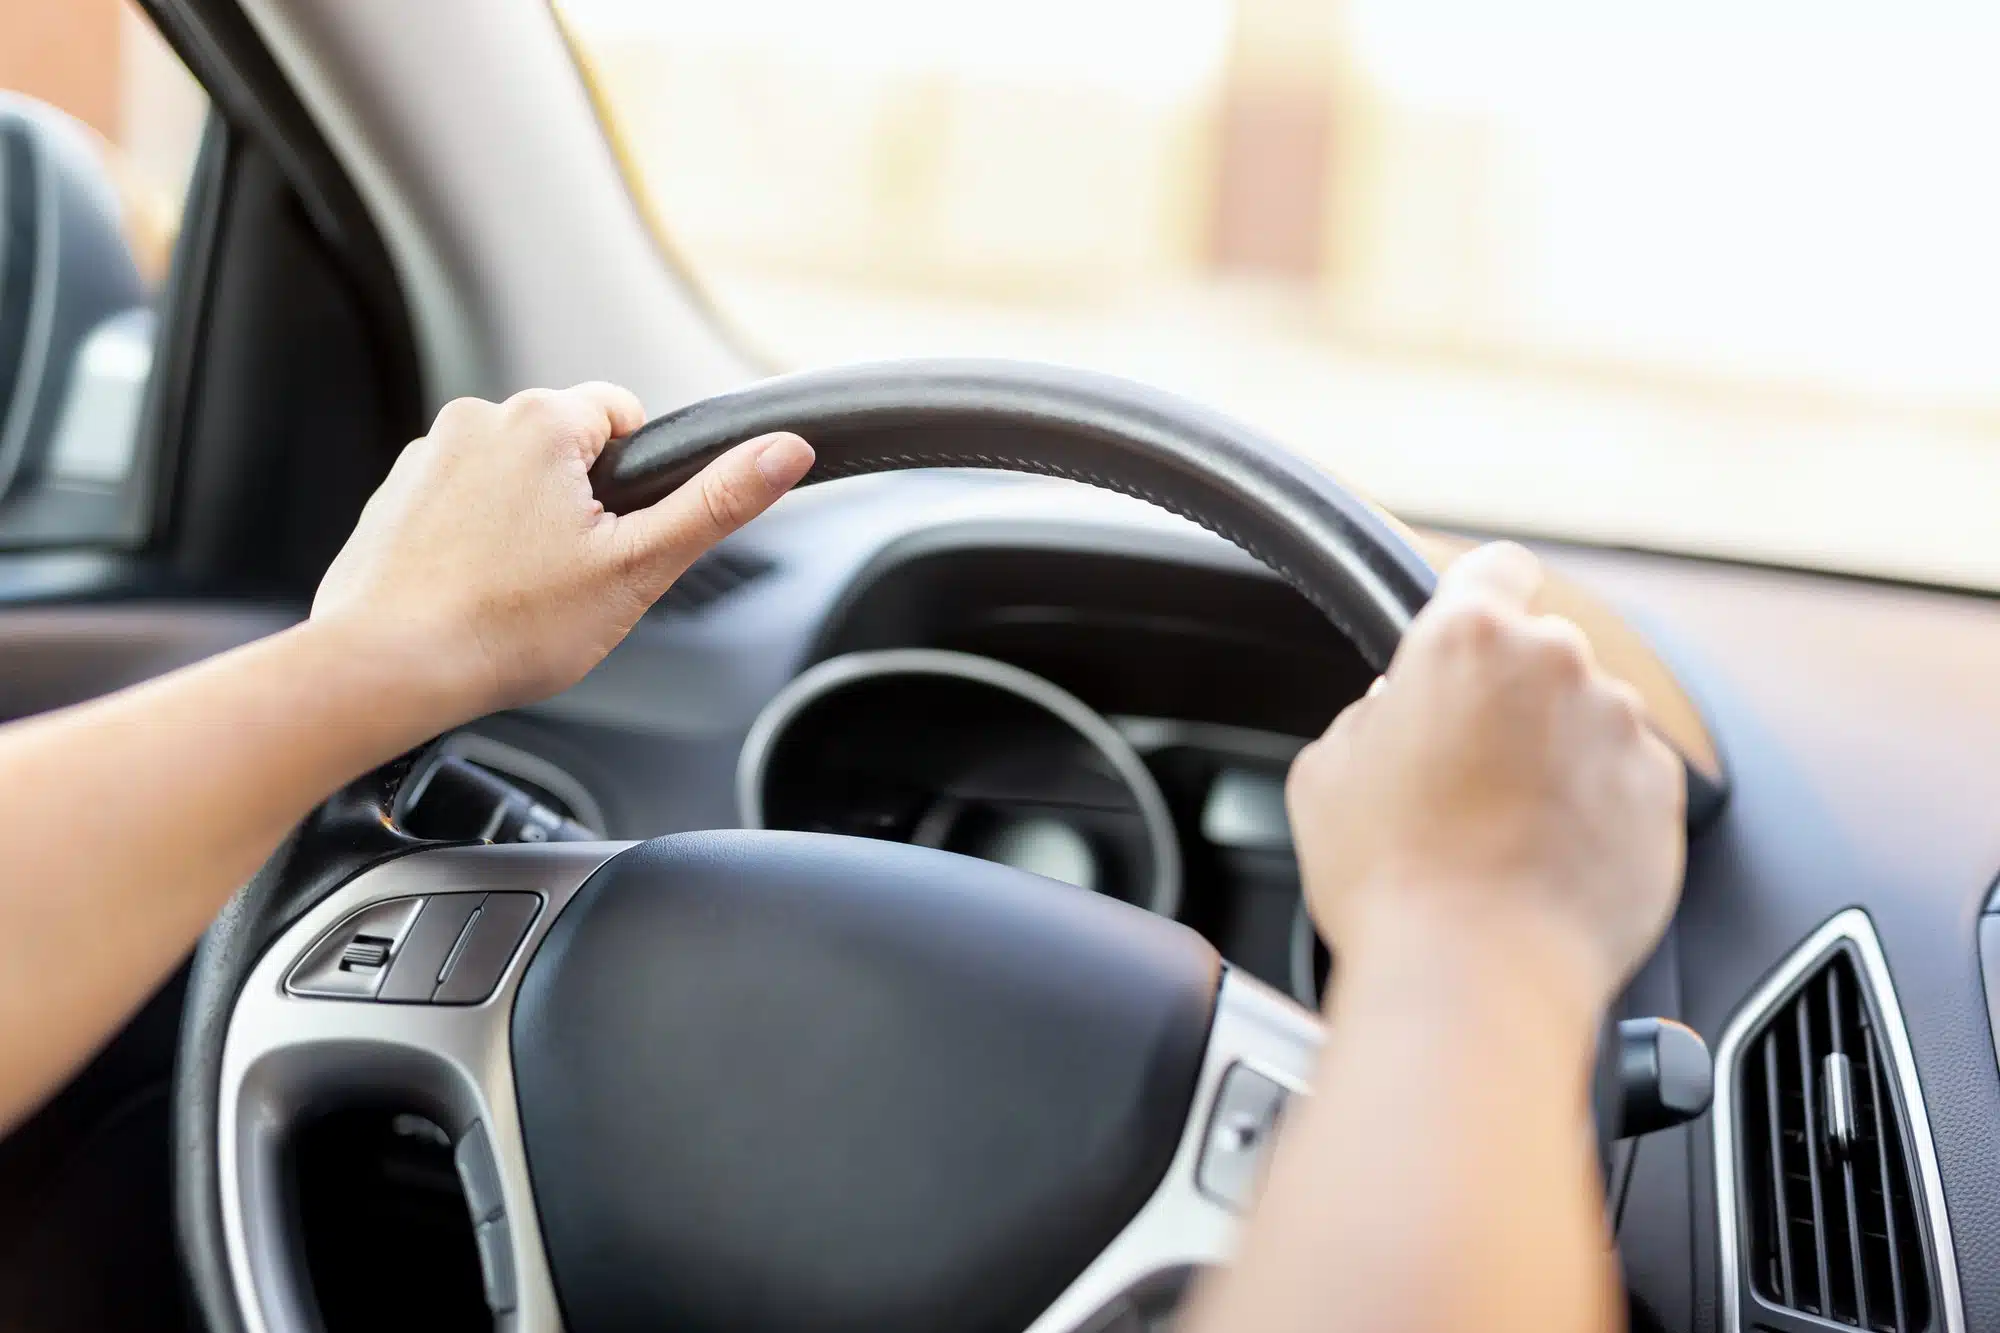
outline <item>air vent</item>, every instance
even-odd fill
[[[1747,1234],[1744,1258],[1750,1290],[1765,1304],[1855,1328],[1911,1333],[1932,1329],[1932,1291],[1909,1149],[1913,1137],[1896,1093],[1897,1083],[1853,946],[1843,943],[1813,966],[1743,1043],[1736,1091],[1742,1126],[1742,1205]],[[1767,1323],[1753,1312],[1751,1326]]]
[[[718,549],[699,557],[675,582],[651,609],[653,615],[691,615],[706,608],[771,570],[775,563],[762,555]]]

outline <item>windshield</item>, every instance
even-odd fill
[[[2000,588],[2000,193],[1988,143],[2000,126],[2000,10],[1948,0],[1861,0],[1843,5],[1715,0],[1636,8],[1560,0],[1330,0],[569,0],[562,8],[672,246],[746,343],[786,367],[895,355],[994,354],[1075,362],[1148,380],[1236,412],[1413,519]]]

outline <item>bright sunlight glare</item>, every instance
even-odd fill
[[[592,34],[659,35],[683,43],[754,49],[859,71],[936,72],[967,76],[1093,84],[1143,91],[1179,92],[1214,79],[1227,41],[1230,0],[1010,0],[1003,4],[938,3],[931,0],[570,0],[563,9]]]

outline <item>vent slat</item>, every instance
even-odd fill
[[[1780,1108],[1778,1049],[1776,1034],[1767,1032],[1762,1041],[1770,1158],[1775,1224],[1773,1228],[1779,1262],[1779,1302],[1788,1305],[1794,1304],[1793,1256],[1790,1235],[1792,1220],[1787,1201],[1787,1174],[1783,1166],[1783,1135]]]
[[[1820,1146],[1816,1111],[1816,1076],[1813,1067],[1813,1043],[1810,1028],[1810,1006],[1802,1001],[1794,1009],[1797,1032],[1797,1062],[1802,1104],[1806,1162],[1808,1166],[1818,1297],[1816,1314],[1831,1315],[1831,1279],[1826,1232],[1826,1219],[1820,1167]]]
[[[1879,1173],[1883,1204],[1885,1242],[1889,1257],[1894,1328],[1899,1331],[1911,1328],[1902,1275],[1905,1262],[1897,1233],[1896,1209],[1893,1204],[1890,1159],[1890,1135],[1894,1132],[1891,1120],[1882,1113],[1887,1104],[1880,1081],[1879,1063],[1874,1057],[1875,1041],[1864,1042],[1863,1057],[1867,1072],[1863,1082],[1868,1091],[1871,1118],[1876,1130],[1872,1136]]]
[[[1873,1003],[1853,954],[1841,947],[1822,960],[1751,1032],[1736,1080],[1744,1118],[1741,1145],[1742,1213],[1749,1231],[1748,1273],[1751,1289],[1768,1305],[1874,1333],[1933,1333],[1929,1262],[1923,1239],[1894,1073],[1874,1024]]]
[[[702,610],[765,574],[775,566],[768,558],[743,552],[717,549],[704,554],[685,570],[651,610],[653,615],[686,615]]]
[[[1850,1144],[1840,1159],[1841,1184],[1846,1208],[1848,1251],[1851,1268],[1856,1322],[1863,1327],[1869,1326],[1870,1306],[1867,1293],[1866,1266],[1862,1251],[1862,1226],[1856,1182],[1853,1148],[1859,1146]],[[1831,1052],[1844,1056],[1844,1009],[1840,971],[1831,969],[1827,976],[1827,1010]]]

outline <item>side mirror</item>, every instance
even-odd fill
[[[129,459],[138,399],[151,365],[152,325],[148,291],[123,235],[118,194],[92,133],[66,115],[26,97],[0,94],[0,504],[13,497],[42,471],[62,436],[76,433],[80,418],[89,423],[84,432],[100,452],[107,439],[123,452],[113,465]],[[114,441],[102,418],[107,407],[132,416]],[[101,457],[84,469],[106,471]],[[141,359],[131,356],[136,333]]]

